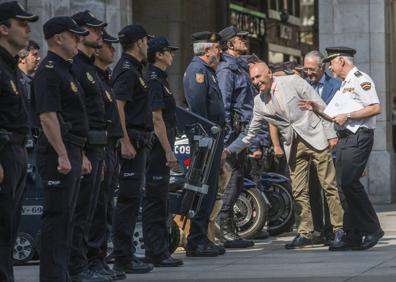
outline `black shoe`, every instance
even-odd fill
[[[143,262],[136,258],[134,258],[131,262],[127,263],[120,263],[116,261],[113,266],[113,270],[131,274],[140,274],[147,273],[153,270],[154,266],[151,264],[147,264]]]
[[[245,240],[243,239],[237,234],[235,229],[231,223],[228,225],[224,223],[222,224],[226,227],[222,228],[222,236],[221,240],[224,246],[224,248],[246,248],[254,246],[254,242],[252,241]]]
[[[107,282],[114,281],[110,278],[105,276],[103,276],[98,273],[92,272],[92,271],[88,269],[76,274],[71,276],[71,280],[74,282]]]
[[[103,264],[98,261],[94,261],[96,262],[92,262],[89,266],[90,271],[92,272],[100,275],[111,279],[111,281],[115,281],[115,276],[104,268]]]
[[[332,244],[329,248],[329,251],[344,251],[357,250],[361,249],[362,239],[360,236],[353,236],[344,233],[342,237],[341,235],[341,240],[338,239],[339,234],[335,234],[335,239]]]
[[[344,231],[341,229],[337,229],[333,234],[333,240],[329,240],[329,244],[326,246],[339,246],[343,240],[345,236],[345,235]]]
[[[206,244],[202,244],[198,245],[193,249],[187,248],[186,251],[186,256],[189,257],[215,257],[219,255],[219,251],[216,245],[212,243],[213,244],[208,244],[210,243]]]
[[[300,234],[294,238],[292,242],[285,245],[285,248],[288,249],[304,248],[305,247],[312,246],[313,244],[312,240],[305,237]]]
[[[213,248],[217,249],[218,255],[224,255],[226,252],[225,248],[221,245],[216,244],[211,241],[210,241],[207,243],[213,247]]]
[[[112,275],[114,281],[121,280],[123,280],[127,278],[126,274],[124,272],[118,271],[115,270],[110,268],[107,263],[103,262],[102,261],[103,268],[111,275]]]
[[[147,257],[143,260],[147,263],[151,263],[156,267],[176,267],[181,266],[183,265],[183,261],[181,259],[177,259],[170,256],[170,257],[167,258],[161,261],[156,261],[151,258]]]
[[[384,235],[384,231],[381,229],[380,228],[377,232],[370,234],[366,235],[364,241],[363,239],[363,243],[361,245],[361,250],[366,250],[375,246],[378,242]]]

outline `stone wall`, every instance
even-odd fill
[[[391,84],[395,74],[391,67],[391,53],[394,52],[390,41],[391,31],[390,24],[394,19],[391,9],[391,0],[319,0],[319,41],[321,51],[330,46],[348,46],[356,49],[355,62],[359,69],[369,74],[375,83],[382,108],[382,112],[377,118],[377,124],[374,147],[367,167],[368,176],[362,179],[373,201],[377,203],[388,203],[395,200],[395,157],[392,146],[392,89]]]
[[[172,66],[169,70],[169,79],[171,87],[176,96],[178,104],[184,104],[184,98],[182,82],[184,72],[192,57],[191,33],[204,30],[217,31],[225,26],[227,7],[227,1],[223,0],[187,0],[133,0],[133,15],[134,23],[142,24],[150,34],[167,36],[168,40],[180,48],[176,53],[176,56]]]

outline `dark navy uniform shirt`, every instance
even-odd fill
[[[107,126],[105,118],[105,110],[104,99],[107,99],[105,94],[100,86],[99,78],[97,74],[96,69],[93,64],[93,60],[80,51],[73,59],[73,63],[72,70],[80,84],[83,89],[84,95],[84,100],[87,111],[89,128],[99,130],[105,130]]]
[[[152,122],[152,117],[150,100],[148,94],[148,87],[142,75],[142,71],[143,65],[139,61],[129,54],[123,53],[120,59],[113,70],[112,81],[113,91],[117,100],[121,100],[126,102],[124,110],[125,112],[125,120],[127,128],[142,130],[147,131],[152,130],[153,127]]]
[[[28,133],[28,115],[24,103],[22,90],[19,86],[18,88],[17,65],[18,60],[10,54],[7,50],[0,46],[0,129],[5,129],[9,131],[24,134]]]
[[[187,68],[183,78],[184,89],[184,93],[189,107],[191,111],[219,125],[224,126],[225,122],[225,115],[222,97],[218,84],[215,71],[205,62],[199,57],[195,56]]]
[[[222,60],[217,68],[216,73],[223,99],[225,110],[225,117],[227,129],[225,140],[226,144],[233,141],[228,139],[236,139],[239,133],[233,134],[235,129],[233,125],[238,121],[246,126],[250,121],[252,117],[253,105],[253,101],[256,91],[251,83],[249,75],[246,69],[244,68],[242,59],[235,57],[225,53],[222,56]]]
[[[148,89],[149,95],[152,99],[152,111],[162,110],[162,115],[165,125],[169,129],[176,128],[176,103],[173,95],[170,89],[169,84],[167,80],[167,75],[164,71],[153,65],[150,65],[148,76]]]
[[[111,88],[111,69],[103,70],[97,67],[96,66],[96,70],[100,79],[101,87],[103,87],[103,91],[105,92],[106,97],[105,102],[106,118],[108,125],[108,136],[110,137],[119,138],[123,137],[123,133],[115,97],[113,92]]]
[[[86,137],[88,133],[88,122],[86,110],[83,101],[83,91],[77,80],[71,70],[72,66],[71,62],[65,60],[56,54],[49,51],[45,59],[41,62],[33,79],[33,98],[35,110],[37,114],[49,112],[55,112],[59,113],[65,123],[71,126],[70,133],[77,135],[81,137]]]

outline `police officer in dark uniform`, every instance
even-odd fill
[[[43,27],[45,38],[48,44],[48,54],[39,66],[33,81],[33,98],[35,110],[39,117],[42,131],[37,144],[37,166],[44,185],[44,207],[41,230],[40,273],[40,282],[47,282],[59,281],[63,282],[70,281],[68,273],[68,256],[70,249],[72,227],[72,220],[80,183],[82,159],[82,150],[85,145],[88,129],[88,124],[86,112],[83,102],[82,90],[71,70],[72,65],[70,61],[77,53],[78,36],[88,35],[88,31],[81,28],[69,17],[54,17],[46,22]]]
[[[231,144],[239,135],[243,131],[247,129],[253,110],[253,100],[256,92],[250,80],[247,64],[239,57],[248,51],[247,38],[248,32],[240,31],[236,26],[229,26],[219,32],[222,44],[226,50],[222,55],[222,59],[216,71],[218,80],[224,103],[226,116],[226,133],[224,141],[226,146]],[[223,205],[219,214],[220,224],[222,234],[221,239],[225,248],[244,248],[254,246],[254,241],[243,240],[237,233],[234,217],[233,208],[243,188],[243,181],[245,174],[244,170],[247,160],[247,154],[245,150],[235,156],[229,159],[228,162],[232,168],[232,174],[228,185],[222,197]],[[258,146],[256,146],[258,151],[262,149]]]
[[[220,59],[221,50],[219,45],[220,37],[217,33],[204,31],[195,33],[192,36],[194,40],[193,47],[195,55],[185,72],[183,81],[184,87],[184,92],[189,107],[191,111],[217,124],[222,128],[225,124],[225,115],[222,97],[218,84],[215,70],[219,63]],[[204,198],[200,211],[192,220],[186,250],[186,255],[194,257],[209,256],[215,256],[226,253],[224,248],[216,245],[207,238],[207,233],[210,214],[213,208],[216,198],[218,187],[218,178],[221,154],[223,146],[219,144],[218,150],[215,154],[213,163],[209,177],[209,189],[208,193]]]
[[[144,273],[149,272],[153,269],[153,265],[144,263],[134,256],[133,233],[137,219],[139,210],[142,186],[145,173],[147,149],[151,140],[152,124],[151,104],[147,92],[147,86],[142,76],[143,62],[147,61],[147,52],[149,35],[141,25],[128,25],[121,30],[118,35],[122,47],[123,53],[114,70],[112,78],[112,84],[118,107],[124,136],[121,140],[121,151],[119,185],[119,191],[113,219],[113,238],[115,262],[114,269],[128,273]]]
[[[97,272],[111,275],[116,280],[126,279],[125,273],[112,270],[107,264],[105,260],[107,255],[109,234],[109,228],[112,223],[113,196],[114,191],[118,184],[118,162],[117,149],[119,140],[123,135],[115,97],[111,88],[111,70],[108,66],[114,62],[115,50],[113,44],[119,42],[117,38],[113,37],[103,30],[103,47],[95,50],[95,58],[94,62],[97,73],[100,79],[99,83],[104,92],[107,97],[105,104],[108,135],[108,143],[105,148],[104,171],[104,176],[100,188],[96,210],[91,227],[89,231],[88,244],[88,259],[91,270]]]
[[[143,203],[143,229],[146,261],[153,263],[154,266],[167,267],[173,267],[183,265],[183,260],[172,258],[169,252],[168,211],[167,207],[170,172],[170,168],[177,167],[177,160],[173,152],[176,130],[176,102],[168,84],[166,70],[172,65],[174,53],[178,48],[170,45],[168,41],[165,37],[159,36],[149,41],[148,54],[148,61],[150,64],[148,75],[148,95],[152,100],[151,107],[153,114],[153,121],[155,136],[148,159],[149,162],[146,177],[145,189]]]
[[[12,264],[13,266],[13,261],[12,256],[19,222],[21,202],[25,186],[25,181],[27,165],[27,157],[24,145],[28,128],[28,116],[23,103],[22,90],[18,85],[17,70],[17,65],[18,61],[15,58],[19,50],[27,47],[29,38],[30,28],[27,22],[32,22],[37,21],[38,17],[26,12],[23,7],[16,2],[7,2],[0,4],[0,25],[2,28],[0,32],[0,82],[1,86],[0,99],[0,223],[0,281],[14,281]]]
[[[104,158],[104,148],[107,143],[107,126],[106,124],[104,100],[108,99],[104,91],[100,86],[100,79],[93,64],[92,58],[96,48],[101,48],[103,43],[102,38],[102,28],[106,26],[106,23],[97,19],[89,10],[77,13],[71,17],[81,27],[89,31],[88,35],[80,38],[78,45],[78,53],[73,59],[73,63],[72,70],[80,84],[84,92],[83,99],[87,112],[89,129],[87,143],[84,149],[83,162],[83,175],[81,181],[81,186],[77,201],[76,209],[73,220],[74,222],[69,268],[73,281],[96,281],[104,278],[104,272],[100,274],[89,269],[87,257],[88,248],[87,241],[88,234],[92,223],[100,188]]]

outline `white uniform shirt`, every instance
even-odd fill
[[[342,83],[340,88],[336,95],[352,95],[354,100],[359,103],[364,107],[366,107],[372,104],[380,104],[379,99],[375,87],[375,85],[371,78],[365,73],[360,71],[355,67],[348,73],[345,79]],[[370,129],[374,129],[376,125],[376,118],[374,115],[373,117],[361,119],[348,119],[348,120],[344,127],[350,130],[352,125],[359,124],[361,127],[365,127]]]

